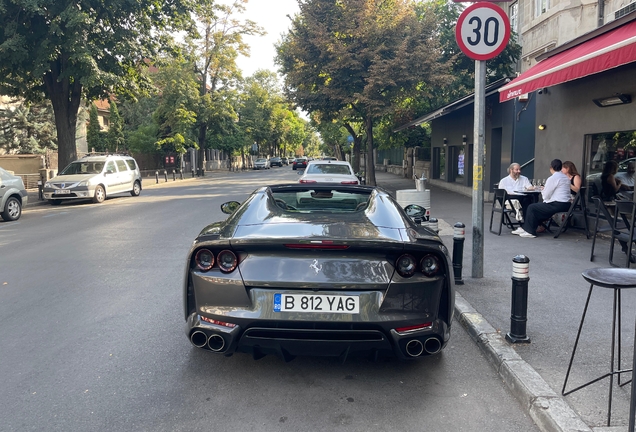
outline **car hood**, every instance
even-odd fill
[[[60,175],[56,176],[48,181],[54,183],[65,182],[74,182],[87,181],[94,177],[100,174],[77,174],[75,175]]]

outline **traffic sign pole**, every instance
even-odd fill
[[[473,181],[472,204],[472,223],[473,227],[472,236],[472,258],[471,273],[473,278],[482,278],[484,263],[483,257],[484,239],[484,222],[483,218],[484,208],[484,190],[483,185],[484,169],[485,138],[484,134],[485,128],[485,92],[486,60],[475,60],[475,86],[473,146]]]
[[[501,8],[489,2],[478,2],[465,9],[458,19],[456,27],[456,40],[461,50],[469,57],[475,61],[474,125],[473,136],[473,180],[472,203],[472,222],[473,226],[472,237],[472,278],[483,278],[484,223],[483,219],[484,207],[484,189],[483,185],[484,175],[485,143],[485,97],[486,75],[486,61],[497,56],[505,49],[510,37],[510,25],[508,17]]]

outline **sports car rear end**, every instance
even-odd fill
[[[390,196],[380,189],[362,186],[319,186],[287,185],[259,189],[225,221],[207,226],[195,241],[187,258],[184,293],[184,300],[187,336],[196,347],[227,355],[237,352],[251,353],[256,359],[268,354],[276,354],[288,360],[298,355],[336,356],[364,355],[376,358],[383,355],[394,355],[403,359],[412,359],[439,352],[449,340],[454,300],[454,285],[447,250],[436,234],[412,222]]]

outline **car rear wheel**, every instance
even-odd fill
[[[20,218],[21,212],[21,203],[18,199],[14,197],[10,197],[5,204],[4,210],[1,214],[2,219],[6,221],[14,221]]]
[[[139,181],[135,181],[133,188],[130,193],[131,193],[132,196],[139,196],[141,192],[141,185]]]
[[[99,185],[95,187],[95,193],[93,198],[93,202],[96,203],[101,203],[105,200],[106,196],[105,190],[104,190],[103,186]]]
[[[57,199],[51,199],[50,198],[49,203],[52,205],[56,206],[61,204],[61,200]]]

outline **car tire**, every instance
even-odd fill
[[[0,214],[3,220],[8,221],[14,221],[20,218],[22,210],[21,202],[17,198],[12,196],[8,198],[5,204],[4,211]]]
[[[141,191],[141,185],[139,181],[135,181],[133,187],[133,188],[130,193],[131,193],[131,196],[135,197],[140,195]]]
[[[61,200],[59,199],[50,199],[49,202],[51,205],[56,206],[61,204]]]
[[[103,203],[106,198],[105,188],[101,185],[97,185],[95,189],[95,191],[94,195],[92,199],[94,203]]]

